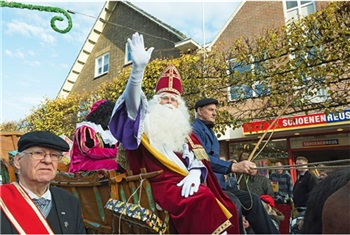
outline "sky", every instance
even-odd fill
[[[71,14],[73,26],[69,32],[64,34],[58,33],[51,28],[50,23],[51,18],[55,16],[64,16],[61,14],[42,11],[4,7],[0,8],[1,16],[1,77],[0,86],[1,90],[0,101],[0,122],[18,121],[25,118],[31,111],[39,106],[46,98],[55,99],[93,26],[105,2],[101,1],[42,1],[30,2],[21,0],[13,2],[43,6],[59,7],[66,10],[73,10],[76,14]],[[203,46],[203,38],[207,44],[214,39],[233,13],[239,4],[239,0],[232,0],[220,2],[195,0],[191,1],[179,1],[175,2],[167,1],[130,1],[133,4],[184,34]],[[67,25],[67,19],[55,26],[63,30]],[[205,26],[203,35],[203,21]]]

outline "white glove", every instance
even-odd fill
[[[192,169],[186,177],[176,185],[178,186],[182,186],[181,196],[187,197],[192,195],[196,192],[198,191],[200,183],[201,170],[197,169]]]
[[[127,39],[129,48],[130,49],[131,57],[133,63],[132,72],[134,75],[138,75],[138,73],[143,72],[151,57],[151,55],[154,49],[153,47],[150,48],[146,51],[145,49],[143,35],[139,35],[136,31],[136,33],[132,35],[132,39],[129,38]],[[142,75],[141,77],[133,78],[133,80],[139,79],[139,82],[143,81],[142,80]]]
[[[141,95],[141,84],[143,77],[144,70],[150,59],[152,53],[154,49],[153,46],[146,51],[144,47],[144,40],[142,35],[139,35],[136,31],[136,33],[132,35],[132,39],[128,38],[127,40],[131,55],[132,63],[133,61],[132,70],[129,79],[128,83],[125,90],[124,95],[128,112],[131,118],[135,119],[140,105]]]

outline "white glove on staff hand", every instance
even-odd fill
[[[186,177],[176,185],[178,186],[182,186],[181,196],[186,197],[193,195],[194,193],[198,191],[200,183],[201,170],[197,169],[192,169]]]
[[[135,119],[140,105],[141,95],[141,84],[143,79],[143,75],[145,68],[149,61],[152,53],[154,49],[153,46],[146,51],[144,47],[144,40],[142,35],[139,35],[137,32],[132,35],[132,39],[128,38],[127,40],[130,51],[133,64],[128,83],[125,92],[124,90],[124,95],[128,112],[130,118]]]
[[[129,38],[127,39],[129,48],[130,49],[131,57],[133,64],[133,69],[142,70],[142,72],[148,63],[151,57],[151,55],[154,49],[153,47],[150,48],[146,51],[144,47],[144,42],[143,35],[139,35],[137,32],[132,35],[132,39]]]

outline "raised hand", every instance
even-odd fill
[[[127,40],[130,51],[133,64],[132,65],[132,69],[126,89],[123,94],[124,94],[126,104],[129,116],[134,119],[137,115],[139,109],[141,98],[141,85],[145,68],[151,57],[151,54],[155,48],[151,47],[146,51],[144,47],[144,43],[143,36],[136,33],[132,34],[132,38]]]

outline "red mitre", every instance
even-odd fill
[[[159,93],[166,92],[173,93],[180,96],[182,93],[181,77],[180,74],[174,65],[169,65],[162,73],[159,78],[156,88],[156,94],[161,94]]]

